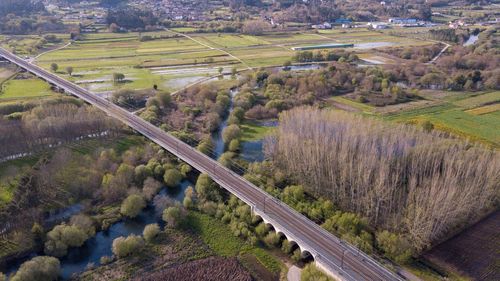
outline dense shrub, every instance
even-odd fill
[[[145,227],[143,232],[143,236],[146,242],[150,243],[154,242],[156,238],[157,238],[160,232],[160,228],[158,224],[154,223],[156,224],[149,224]]]
[[[57,280],[60,272],[60,263],[58,259],[53,257],[43,256],[38,256],[22,264],[19,269],[16,273],[11,279],[11,281],[31,281],[35,280],[40,281],[52,281]]]
[[[135,235],[131,235],[127,237],[119,237],[114,240],[112,246],[112,250],[113,254],[119,258],[123,258],[138,253],[143,249],[144,245],[144,239],[140,236]]]
[[[146,202],[144,198],[140,195],[134,194],[129,196],[122,202],[122,204],[120,210],[121,214],[130,218],[135,218],[146,206]]]
[[[386,256],[390,258],[399,263],[404,263],[408,261],[411,257],[412,253],[412,249],[411,245],[408,240],[401,236],[384,230],[376,234],[376,239],[378,247],[383,251]]]
[[[78,247],[82,246],[89,237],[87,233],[79,227],[75,225],[68,225],[62,224],[54,227],[51,231],[47,233],[47,240],[45,243],[45,253],[52,256],[61,257],[66,255],[69,247]]]
[[[317,268],[313,263],[310,263],[306,265],[302,271],[301,276],[301,281],[334,281],[334,279],[330,277],[326,274]]]
[[[168,169],[165,173],[164,177],[164,181],[167,186],[170,187],[175,187],[179,185],[183,177],[183,175],[176,169]]]

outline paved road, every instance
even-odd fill
[[[341,275],[343,280],[373,280],[388,281],[401,279],[371,258],[324,230],[315,223],[292,209],[280,201],[274,198],[232,171],[222,166],[217,162],[155,126],[106,100],[99,97],[84,89],[18,57],[1,48],[0,49],[0,56],[25,69],[37,76],[55,85],[97,107],[104,111],[109,115],[118,119],[146,137],[158,144],[199,171],[210,175],[213,180],[233,194],[251,206],[253,210],[264,214],[279,225],[274,226],[285,230],[298,239],[297,243],[303,248],[310,249],[311,253],[315,258],[316,262],[334,274]]]

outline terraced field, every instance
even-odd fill
[[[173,91],[209,76],[217,75],[219,67],[223,67],[226,74],[233,68],[242,70],[249,66],[254,68],[279,65],[290,59],[294,55],[293,46],[339,42],[370,43],[363,48],[374,48],[381,44],[419,44],[419,41],[407,40],[362,29],[346,31],[337,30],[322,34],[292,32],[272,33],[261,36],[254,36],[238,34],[221,34],[211,33],[189,34],[191,38],[185,37],[175,31],[168,31],[141,33],[106,33],[86,34],[84,38],[63,49],[47,53],[39,57],[37,61],[42,67],[49,68],[52,63],[57,63],[62,76],[67,66],[73,67],[75,74],[68,78],[96,92],[106,92],[120,88],[139,89],[150,88],[155,84],[162,88]],[[127,83],[113,84],[111,78],[114,72],[125,74]],[[154,39],[149,41],[140,40],[148,35]],[[166,73],[157,70],[162,68],[173,70]],[[201,66],[204,71],[196,72]],[[187,31],[182,29],[177,31]]]

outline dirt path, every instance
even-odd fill
[[[287,275],[287,281],[301,281],[301,277],[302,269],[294,265],[292,265],[289,269]]]
[[[69,43],[65,44],[65,45],[58,48],[52,49],[45,52],[39,54],[35,57],[30,59],[31,64],[32,63],[38,59],[40,57],[48,53],[50,53],[56,51],[61,50],[71,45],[72,44],[71,40]]]
[[[165,30],[170,32],[184,37],[195,42],[212,50],[216,50],[221,52],[233,58],[241,63],[249,70],[253,70],[253,68],[251,67],[241,59],[226,51],[222,49],[213,47],[194,38],[186,34],[177,32],[171,30],[166,28]]]
[[[428,64],[432,64],[436,62],[439,58],[451,45],[444,42],[438,42],[444,44],[445,46],[434,58],[427,63]]]

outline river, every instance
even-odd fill
[[[61,276],[62,280],[68,280],[74,274],[78,274],[86,270],[89,265],[94,266],[100,265],[100,258],[103,256],[112,256],[112,243],[115,238],[122,236],[127,236],[131,234],[142,235],[143,229],[147,224],[156,223],[163,225],[161,215],[156,213],[154,208],[151,203],[135,219],[124,219],[112,225],[106,230],[97,232],[95,236],[86,241],[82,247],[78,248],[70,248],[67,256],[60,259],[61,265]],[[184,195],[184,191],[190,186],[195,186],[190,180],[183,180],[179,186],[175,188],[162,188],[159,195],[170,197],[171,199],[182,202]],[[5,273],[8,275],[16,272],[20,265],[24,262],[38,255],[44,254],[34,252],[26,257],[18,260],[9,264]],[[48,220],[53,219],[49,216]],[[55,215],[60,217],[60,214]],[[69,208],[73,210],[76,208]]]
[[[86,241],[82,247],[68,249],[68,255],[60,259],[61,265],[61,276],[62,280],[68,280],[72,276],[83,272],[90,266],[100,266],[100,257],[107,256],[112,256],[112,244],[113,240],[121,236],[127,236],[132,234],[141,235],[145,226],[152,223],[157,223],[164,225],[160,215],[156,213],[154,207],[150,204],[134,219],[124,219],[112,225],[106,230],[97,232],[95,236]],[[239,93],[238,89],[233,89],[230,91],[231,101],[229,112],[222,122],[218,130],[212,134],[212,139],[214,146],[214,153],[213,157],[216,159],[225,152],[225,146],[222,136],[222,132],[228,125],[229,114],[234,110],[233,101],[234,97]],[[240,157],[250,162],[260,161],[264,161],[263,146],[263,140],[242,142]],[[183,180],[178,187],[172,188],[162,188],[159,194],[180,202],[184,199],[184,191],[190,186],[195,186],[190,180]],[[71,216],[80,212],[82,208],[80,204],[76,204],[48,217],[46,221],[56,221],[67,220]],[[43,255],[43,252],[34,252],[9,264],[4,272],[8,275],[15,273],[22,263],[38,255]],[[259,125],[271,127],[277,126],[277,121],[262,121]],[[309,66],[301,67],[293,70],[314,69],[316,66]]]

